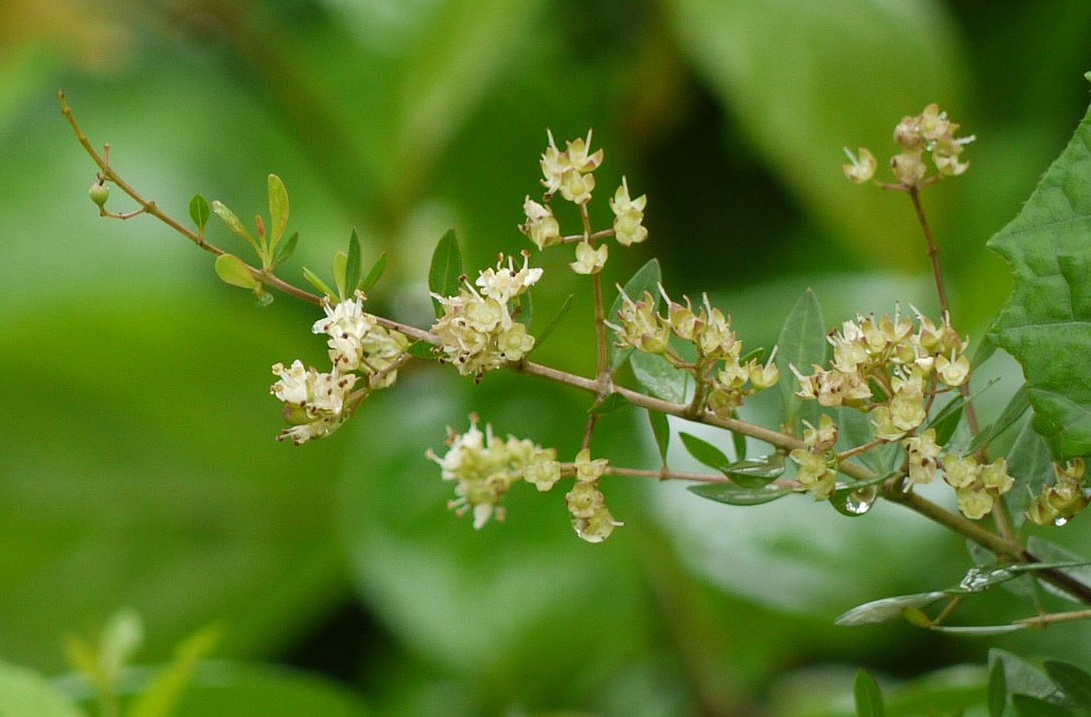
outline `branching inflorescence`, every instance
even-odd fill
[[[623,248],[646,241],[646,196],[632,197],[625,178],[608,200],[614,219],[610,228],[595,229],[588,209],[605,152],[592,149],[592,133],[558,147],[551,133],[540,161],[544,194],[524,200],[521,231],[539,252],[570,245],[572,271],[587,276],[594,299],[597,371],[591,379],[530,362],[536,341],[523,308],[528,292],[545,278],[527,249],[519,258],[502,256],[472,280],[463,273],[453,234],[440,241],[429,282],[438,317],[427,331],[365,312],[366,296],[386,266],[382,256],[365,275],[355,232],[346,251],[335,255],[332,287],[307,268],[303,274],[318,294],[294,286],[276,274],[295,246],[296,236],[282,242],[288,215],[287,193],[278,177],[269,176],[270,223],[258,216],[256,239],[224,204],[195,197],[190,205],[195,231],[170,218],[126,183],[88,141],[61,95],[64,114],[100,170],[90,195],[104,217],[127,219],[147,212],[217,257],[216,270],[226,282],[251,290],[263,302],[271,299],[268,287],[320,306],[325,314],[311,329],[326,337],[330,367],[324,372],[298,361],[273,366],[273,395],[283,402],[288,427],[279,437],[299,444],[329,435],[351,417],[371,392],[394,385],[400,367],[414,359],[435,359],[476,380],[497,368],[536,375],[583,390],[594,396],[579,452],[569,462],[529,439],[500,438],[474,414],[465,432],[448,429],[447,450],[427,455],[456,486],[451,509],[471,515],[475,529],[504,517],[503,498],[521,480],[547,492],[564,479],[573,480],[564,500],[578,536],[599,543],[621,525],[608,510],[601,483],[613,475],[698,481],[700,494],[726,503],[753,504],[805,492],[851,514],[862,514],[880,496],[907,507],[987,548],[1000,565],[1020,564],[1085,602],[1091,602],[1091,588],[1031,554],[1019,540],[1004,498],[1015,486],[1026,492],[1030,485],[1009,473],[1008,459],[988,455],[993,432],[979,429],[970,387],[973,370],[967,352],[969,341],[953,325],[935,242],[920,202],[920,190],[969,169],[961,154],[973,137],[956,138],[958,127],[934,104],[898,123],[893,134],[900,151],[889,162],[895,181],[877,186],[908,193],[924,234],[942,312],[937,321],[914,309],[885,316],[861,315],[811,339],[811,365],[795,365],[778,356],[778,348],[746,352],[727,315],[707,298],[673,300],[648,266],[619,290],[613,308],[607,311],[603,275],[614,240]],[[685,448],[712,473],[677,472],[620,467],[591,456],[598,418],[620,404],[648,410],[664,458],[670,431],[664,415],[717,427],[771,445],[770,454],[746,460],[744,441],[737,441],[733,461],[717,447],[683,433]],[[1037,523],[1064,523],[1087,505],[1082,460],[1055,466],[1055,481],[1029,498],[1024,516]],[[785,397],[780,425],[771,429],[742,420],[738,414],[750,397],[784,380],[795,381]],[[212,212],[256,250],[259,261],[255,267],[209,242],[204,230]],[[941,475],[955,491],[958,512],[941,507],[915,492]],[[843,167],[853,183],[873,182],[877,162],[863,147]],[[558,198],[577,207],[581,226],[566,234],[552,208]],[[109,184],[119,186],[139,207],[124,214],[106,210]],[[614,375],[628,358],[641,390],[616,385]],[[686,388],[680,393],[667,391],[649,373]],[[992,515],[992,529],[979,521]]]

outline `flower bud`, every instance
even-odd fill
[[[91,199],[100,209],[104,209],[109,196],[109,188],[105,183],[97,181],[91,185],[88,193]]]
[[[843,171],[847,179],[856,184],[867,182],[874,176],[877,164],[875,157],[865,148],[859,148],[859,157],[854,156],[847,147],[843,149],[851,163],[843,164]]]

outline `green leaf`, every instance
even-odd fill
[[[231,231],[251,245],[260,254],[261,250],[257,242],[234,213],[228,207],[218,200],[214,200],[211,205],[212,211],[221,218]]]
[[[346,290],[345,298],[351,298],[357,289],[362,275],[362,261],[360,245],[358,235],[355,227],[351,232],[346,262],[345,292]]]
[[[0,662],[0,716],[5,717],[86,717],[83,713],[52,688],[49,682],[41,675],[28,669]]]
[[[855,710],[857,717],[884,717],[885,713],[883,697],[877,681],[866,671],[861,669],[857,672],[854,682],[854,694]]]
[[[669,421],[666,415],[656,411],[648,410],[647,414],[663,467],[667,466],[667,458],[670,439],[670,430]]]
[[[1048,702],[1058,703],[1062,700],[1062,696],[1056,685],[1039,670],[1021,657],[1007,651],[994,648],[989,651],[989,657],[990,669],[994,669],[997,662],[1003,666],[1005,675],[1005,680],[1009,694],[1020,694],[1029,695]]]
[[[896,619],[901,618],[903,609],[911,607],[918,608],[929,605],[947,596],[947,593],[940,591],[931,592],[891,597],[873,601],[857,606],[844,613],[835,620],[835,624],[842,626],[856,626],[881,623]]]
[[[1043,437],[1036,432],[1027,421],[1007,454],[1008,472],[1015,480],[1012,488],[1005,496],[1005,501],[1009,507],[1013,523],[1017,527],[1023,523],[1032,500],[1041,494],[1045,485],[1054,478],[1054,469],[1048,445]]]
[[[360,283],[359,287],[362,292],[368,293],[383,275],[386,269],[388,261],[386,252],[382,251],[378,256],[365,277]]]
[[[781,498],[793,492],[790,488],[771,484],[756,488],[748,488],[738,485],[726,483],[690,485],[686,488],[695,494],[707,499],[731,505],[744,506],[751,506],[767,503]]]
[[[684,402],[689,374],[684,371],[673,366],[667,359],[660,355],[647,353],[642,351],[632,351],[629,356],[629,362],[638,383],[651,395],[670,402],[679,403]]]
[[[1058,562],[1085,563],[1084,557],[1066,548],[1048,541],[1041,537],[1032,535],[1028,538],[1027,547],[1032,555],[1039,560],[1046,563]],[[1091,566],[1081,566],[1061,569],[1062,573],[1083,584],[1091,586]],[[1048,582],[1042,581],[1042,586],[1047,590],[1065,599],[1077,604],[1084,604],[1081,599]]]
[[[220,639],[221,631],[213,626],[201,630],[185,640],[176,648],[174,660],[155,674],[150,683],[135,700],[127,713],[127,717],[169,717],[173,712],[183,693],[191,679],[199,661],[210,653]]]
[[[790,367],[794,365],[802,374],[810,374],[814,364],[824,365],[827,353],[826,328],[820,304],[814,292],[808,288],[799,298],[788,315],[778,338],[778,351],[775,362],[782,377],[780,383],[783,423],[793,431],[799,431],[800,420],[807,420],[815,426],[818,422],[818,407],[815,401],[802,399],[794,394],[798,387]]]
[[[191,200],[189,206],[190,215],[200,234],[204,235],[204,231],[211,214],[211,209],[206,198],[199,194],[195,194]]]
[[[294,232],[285,242],[281,243],[276,253],[271,266],[275,268],[284,263],[292,256],[297,246],[299,237],[298,232]]]
[[[306,267],[302,267],[302,272],[306,280],[320,293],[327,297],[332,297],[336,295],[332,289],[315,273]]]
[[[630,404],[620,393],[611,393],[602,400],[597,402],[589,409],[589,413],[596,415],[604,415],[615,411]]]
[[[736,459],[739,461],[744,461],[747,457],[747,439],[744,434],[737,432],[732,432],[731,436]],[[732,412],[732,418],[738,419],[737,411]]]
[[[1078,667],[1069,663],[1055,660],[1046,660],[1044,665],[1046,672],[1056,685],[1064,692],[1067,702],[1073,706],[1085,709],[1091,709],[1091,675]]]
[[[607,321],[619,326],[621,322],[619,315],[624,295],[635,301],[641,299],[645,292],[649,293],[658,306],[659,297],[658,286],[661,281],[661,269],[657,259],[651,259],[638,269],[624,286],[607,313]],[[631,348],[620,349],[612,339],[609,344],[610,367],[612,371],[616,371],[630,354]]]
[[[720,470],[736,484],[745,488],[760,488],[782,476],[785,470],[785,458],[783,453],[775,453],[754,459],[738,461],[721,467]]]
[[[1024,383],[1013,395],[1001,413],[1000,417],[992,424],[978,434],[970,444],[968,452],[973,453],[984,447],[988,446],[991,441],[1002,434],[1016,422],[1030,407],[1026,385]]]
[[[1002,660],[992,660],[989,669],[989,675],[987,689],[987,705],[989,717],[1002,717],[1007,701],[1007,693],[1005,667]]]
[[[439,241],[432,255],[429,271],[428,285],[431,293],[444,297],[458,296],[460,288],[460,279],[463,274],[463,262],[460,249],[455,234],[453,230],[448,230]],[[438,300],[433,299],[437,318],[442,316],[443,310]]]
[[[286,229],[289,215],[289,203],[287,191],[280,177],[274,174],[268,174],[268,196],[271,222],[272,223],[269,250],[274,252]]]
[[[260,286],[261,282],[255,278],[244,261],[235,255],[229,254],[222,254],[215,259],[215,270],[220,279],[229,285],[252,290]]]
[[[853,447],[866,444],[873,440],[874,431],[868,415],[853,408],[843,406],[836,409],[834,414],[840,430],[841,441],[845,447]],[[856,456],[856,460],[877,475],[889,474],[904,457],[904,452],[899,444],[891,443],[877,446]]]
[[[1018,216],[987,243],[1009,263],[1015,278],[1014,291],[991,329],[997,343],[1021,364],[1028,388],[1028,398],[1034,410],[1033,428],[1045,437],[1057,461],[1091,454],[1091,383],[1081,379],[1087,374],[1087,358],[1091,353],[1091,259],[1088,249],[1088,237],[1091,232],[1091,111],[1081,123],[1067,148],[1048,170]]]
[[[939,445],[946,445],[957,428],[962,416],[966,399],[960,395],[951,399],[931,420],[925,428],[935,429],[935,442]]]
[[[347,289],[348,255],[343,251],[338,250],[334,255],[333,260],[333,273],[335,285],[338,291],[337,296],[343,300],[348,298]]]
[[[557,313],[549,323],[536,338],[535,344],[532,350],[537,350],[553,331],[570,309],[574,300],[574,295],[569,294],[564,301]]]
[[[708,442],[694,435],[680,431],[679,436],[688,452],[699,462],[708,467],[720,471],[729,465],[730,461],[724,453]]]
[[[934,631],[957,635],[972,637],[989,637],[1002,635],[1026,629],[1028,629],[1029,624],[1023,623],[1015,623],[1011,624],[983,626],[957,626],[933,625],[929,628]]]
[[[1074,714],[1063,706],[1049,702],[1040,698],[1023,694],[1012,694],[1012,703],[1019,717],[1070,717]]]

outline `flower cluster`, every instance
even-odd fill
[[[934,177],[961,175],[968,169],[969,163],[960,161],[964,146],[974,140],[974,136],[960,138],[954,137],[960,126],[949,120],[946,114],[934,103],[929,105],[918,115],[904,117],[894,129],[894,140],[901,148],[901,152],[890,159],[890,166],[899,184],[906,188],[914,188],[922,186],[928,173],[928,167],[923,158],[925,153],[929,153],[937,173]],[[859,148],[857,157],[845,148],[850,163],[842,165],[846,178],[855,183],[863,183],[872,179],[876,169],[875,156],[865,148]]]
[[[876,438],[886,441],[898,440],[919,428],[927,417],[926,408],[935,390],[932,386],[936,382],[949,387],[959,387],[968,379],[970,364],[965,352],[968,342],[961,338],[946,319],[938,326],[918,312],[918,327],[908,318],[897,314],[893,317],[858,316],[856,321],[846,321],[827,338],[833,349],[833,358],[829,369],[814,365],[812,375],[804,375],[795,366],[791,367],[801,387],[796,396],[813,400],[826,407],[847,406],[870,412]]]
[[[327,435],[337,429],[347,417],[346,403],[359,403],[371,390],[389,387],[396,381],[398,367],[403,360],[409,345],[408,338],[399,332],[382,327],[375,317],[363,311],[364,296],[358,293],[357,297],[334,304],[328,299],[323,307],[327,317],[316,321],[312,328],[313,333],[328,335],[329,356],[333,365],[330,372],[322,373],[296,359],[287,369],[282,363],[274,364],[271,372],[280,379],[270,387],[271,393],[285,403],[284,417],[291,426],[278,436],[278,440],[291,439],[296,445]],[[360,381],[363,385],[350,395]]]
[[[597,239],[612,234],[622,246],[643,242],[649,234],[643,224],[646,195],[631,199],[627,182],[624,178],[609,203],[614,217],[613,230],[592,235],[588,227],[586,206],[590,201],[595,184],[594,172],[603,162],[603,150],[591,152],[592,133],[589,131],[586,139],[569,140],[564,151],[558,149],[551,132],[547,134],[550,142],[540,160],[545,190],[542,204],[526,196],[523,208],[526,221],[518,228],[541,250],[553,245],[576,242],[575,261],[570,263],[571,268],[578,274],[596,274],[602,270],[608,258],[608,244],[596,244]],[[585,221],[582,233],[568,237],[562,236],[559,224],[550,206],[551,200],[558,191],[564,200],[572,202],[581,208]]]
[[[900,441],[906,453],[908,485],[931,483],[941,467],[947,482],[957,490],[960,510],[968,517],[979,518],[991,510],[994,500],[1012,487],[1003,459],[988,465],[978,465],[976,459],[943,453],[934,429],[923,429],[935,394],[962,386],[969,379],[970,363],[965,353],[968,342],[953,329],[947,316],[939,326],[917,311],[917,323],[897,313],[892,317],[858,316],[855,321],[846,321],[826,338],[833,349],[829,368],[814,365],[810,376],[791,366],[800,386],[796,395],[828,407],[847,406],[870,414],[875,440],[882,442]],[[829,497],[834,488],[836,434],[823,416],[823,426],[805,434],[806,450],[798,449],[790,455],[799,466],[799,483],[820,499]],[[833,436],[831,440],[820,440],[819,435]]]
[[[1076,459],[1063,465],[1054,464],[1055,481],[1053,485],[1045,486],[1041,495],[1036,497],[1029,507],[1027,513],[1029,519],[1040,525],[1063,525],[1088,505],[1088,496],[1083,487],[1083,480],[1085,473],[1085,465],[1083,459]]]
[[[968,518],[979,519],[991,511],[996,500],[1012,488],[1014,480],[1007,472],[1007,461],[1001,458],[989,464],[980,464],[974,456],[960,456],[949,453],[941,458],[945,481],[956,490],[959,510]]]
[[[511,436],[501,442],[487,425],[484,433],[479,429],[477,416],[471,416],[471,428],[463,434],[448,428],[447,452],[442,458],[429,451],[428,457],[440,465],[443,479],[456,481],[456,498],[447,505],[461,515],[472,511],[474,528],[479,529],[491,518],[502,521],[505,513],[500,503],[513,484],[522,478],[533,483],[541,490],[548,490],[560,477],[560,466],[554,449],[544,449],[527,439],[517,439]]]
[[[711,305],[706,295],[697,312],[687,297],[684,305],[671,300],[661,288],[661,292],[669,307],[666,317],[658,314],[654,297],[647,291],[641,299],[635,301],[623,293],[618,316],[620,325],[608,324],[617,334],[616,346],[663,356],[675,366],[691,372],[698,383],[710,387],[705,398],[707,407],[720,417],[729,417],[745,398],[776,383],[779,379],[779,372],[774,362],[775,348],[763,365],[757,358],[742,359],[742,343],[731,328],[730,318]],[[686,362],[671,350],[670,341],[672,336],[693,344],[698,356],[696,362]]]
[[[451,297],[433,296],[443,307],[444,312],[431,329],[439,341],[438,351],[446,361],[453,363],[461,374],[477,377],[508,362],[521,360],[534,347],[534,337],[528,334],[525,325],[515,320],[516,306],[519,297],[542,277],[542,268],[529,268],[526,255],[522,268],[516,272],[512,259],[501,256],[495,270],[490,268],[481,272],[474,286],[464,279],[458,295]]]
[[[806,427],[803,438],[805,447],[792,450],[789,457],[798,465],[796,479],[804,489],[813,493],[816,500],[824,500],[831,496],[836,486],[836,455],[832,453],[838,437],[838,428],[829,415],[822,415],[818,428],[805,421]]]
[[[540,160],[540,166],[544,176],[542,183],[545,188],[547,202],[558,190],[564,199],[579,205],[588,203],[595,185],[594,171],[601,165],[604,154],[602,149],[590,154],[593,133],[589,130],[586,140],[580,139],[566,142],[566,151],[558,150],[551,132],[546,132],[550,143]]]
[[[576,480],[574,486],[566,495],[566,502],[572,518],[572,524],[578,536],[588,542],[595,543],[602,542],[613,532],[614,528],[624,524],[615,520],[605,504],[604,494],[599,490],[599,480],[606,470],[608,463],[606,459],[591,459],[589,449],[583,449],[577,455],[573,464]]]
[[[489,425],[481,432],[476,415],[470,417],[470,430],[463,433],[448,429],[447,443],[449,450],[441,458],[430,451],[427,456],[441,466],[443,479],[456,481],[456,498],[447,505],[459,515],[472,511],[474,528],[479,530],[491,517],[501,522],[504,518],[502,500],[516,482],[523,480],[534,485],[541,492],[549,491],[562,476],[562,465],[557,462],[555,449],[545,449],[529,440],[508,436],[506,440],[497,439]],[[565,496],[575,532],[586,541],[596,543],[604,541],[620,523],[615,520],[607,508],[598,484],[608,465],[605,459],[591,460],[589,450],[584,449],[576,457],[575,461],[564,469],[565,475],[575,475],[575,485]]]

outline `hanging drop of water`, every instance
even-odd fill
[[[1067,524],[1068,518],[1062,516],[1057,518],[1053,520],[1053,525],[1057,527],[1061,527]]]
[[[878,495],[878,486],[870,486],[849,494],[846,499],[844,505],[846,512],[855,515],[862,515],[867,513],[871,509],[875,502]]]

